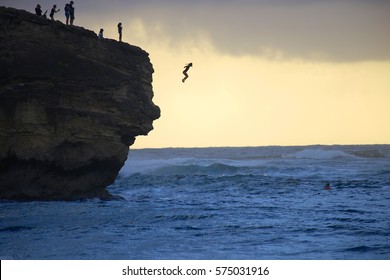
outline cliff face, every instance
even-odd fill
[[[111,40],[100,40],[94,32],[78,27],[71,27],[58,22],[53,22],[24,11],[0,7],[0,199],[70,199],[95,196],[103,197],[109,195],[104,188],[114,181],[128,154],[128,148],[134,141],[136,135],[146,135],[152,128],[152,122],[160,116],[160,109],[153,104],[152,77],[153,69],[147,53],[140,48]]]

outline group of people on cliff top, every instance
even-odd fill
[[[71,3],[67,3],[64,8],[65,12],[66,21],[66,25],[73,25],[73,22],[75,18],[75,9],[73,5],[75,3],[72,1],[69,2]],[[183,84],[184,83],[188,77],[187,71],[194,65],[192,63],[188,63],[188,64],[184,66],[184,72],[183,70],[184,77],[182,80]],[[46,17],[47,9],[44,14],[42,14],[42,10],[40,5],[38,4],[35,9],[35,11],[36,15]],[[60,11],[60,9],[57,10],[57,6],[53,4],[53,6],[50,13],[50,17],[53,21],[54,19],[54,14]],[[122,33],[123,27],[121,22],[117,25],[119,37],[119,41],[122,42]],[[101,28],[98,34],[99,39],[104,39],[104,35],[103,34],[104,30],[105,29]]]
[[[73,5],[75,3],[72,1],[69,2],[71,3],[67,3],[64,8],[66,20],[66,25],[73,25],[73,22],[75,18],[75,9]],[[35,9],[36,16],[37,15],[46,18],[47,10],[42,15],[42,10],[40,4],[38,4]],[[53,5],[53,6],[50,13],[50,17],[53,21],[54,19],[55,12],[56,13],[60,11],[60,9],[57,10],[57,5]]]
[[[121,22],[119,22],[117,26],[118,30],[119,38],[119,42],[122,42],[122,33],[123,27]],[[104,39],[104,34],[103,36],[104,30],[105,29],[101,28],[98,34],[99,39]]]
[[[70,0],[70,3],[67,3],[64,8],[66,20],[66,25],[73,25],[73,24],[75,17],[75,11],[74,2]],[[47,9],[43,14],[40,4],[37,4],[35,11],[36,15],[41,16],[45,18],[47,18],[46,13],[47,15]],[[60,9],[57,10],[57,5],[53,5],[52,10],[51,8],[50,16],[51,20],[54,20],[54,14],[60,11]],[[122,42],[122,33],[123,27],[121,22],[117,25],[119,37],[119,41]],[[105,29],[101,28],[98,34],[98,38],[102,39],[104,38],[103,34],[104,30]]]

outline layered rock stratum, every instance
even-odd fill
[[[153,129],[152,122],[160,116],[160,110],[153,102],[152,74],[153,70],[148,53],[138,47],[112,40],[100,40],[95,33],[80,27],[69,26],[37,16],[28,12],[0,6],[0,199],[76,199],[88,197],[109,197],[106,187],[113,183],[120,169],[127,158],[129,146],[133,144],[137,135],[146,135]]]

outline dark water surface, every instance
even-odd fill
[[[93,200],[73,202],[20,202],[0,201],[0,257],[4,259],[386,259],[390,259],[390,145],[375,146],[326,146],[180,149],[159,149],[131,150],[128,160],[116,182],[109,188],[112,193],[122,196],[123,200],[109,201]],[[328,181],[332,186],[331,190],[322,189]]]

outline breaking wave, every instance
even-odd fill
[[[128,163],[124,166],[120,172],[119,176],[129,176],[140,173],[145,174],[166,176],[173,175],[215,175],[219,176],[228,175],[233,175],[239,173],[241,167],[236,166],[222,163],[220,162],[216,162],[209,164],[205,164],[198,160],[194,159],[192,161],[193,163],[184,162],[180,159],[176,159],[168,162],[149,162],[149,165],[146,161],[139,165],[135,164]]]
[[[130,150],[128,159],[119,174],[119,177],[127,177],[136,174],[146,174],[162,176],[177,175],[202,175],[217,176],[258,174],[279,172],[295,174],[299,168],[296,164],[295,160],[325,161],[356,160],[378,158],[390,158],[390,145],[372,145],[370,146],[317,146],[295,147],[253,147],[231,148],[181,148],[158,149]],[[282,160],[287,166],[290,161],[294,168],[286,167],[281,170],[280,164]]]
[[[347,158],[353,158],[357,156],[355,156],[350,154],[339,150],[332,150],[312,149],[306,149],[304,150],[288,156],[287,157],[298,159],[328,159]]]

